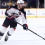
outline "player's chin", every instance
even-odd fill
[[[23,8],[23,6],[20,7]]]

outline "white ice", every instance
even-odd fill
[[[4,40],[6,33],[5,34],[2,39],[1,41],[0,39],[0,45],[45,45],[45,40],[44,40],[41,38],[32,33],[33,32],[23,30],[23,28],[19,25],[18,25],[15,31],[11,37],[9,37],[9,39],[6,43]],[[29,18],[28,17],[27,22],[29,29],[30,29],[40,35],[45,38],[45,18]],[[0,30],[2,27],[2,25],[5,19],[4,18],[0,18]],[[8,32],[9,28],[9,26],[7,30]],[[22,24],[21,21],[20,23]]]

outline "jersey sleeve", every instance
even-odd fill
[[[13,7],[11,6],[7,8],[5,12],[6,17],[10,17],[10,15],[8,15],[7,11],[11,8]]]
[[[5,15],[9,17],[9,15],[7,13],[8,7],[5,12]]]
[[[5,13],[6,16],[10,17],[12,14],[13,13],[19,14],[18,13],[19,11],[12,7],[11,7],[7,9]]]
[[[21,16],[22,18],[22,24],[27,24],[26,13],[25,11],[24,11]]]

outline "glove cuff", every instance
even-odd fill
[[[28,24],[24,24],[22,25],[26,25]]]

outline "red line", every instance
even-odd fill
[[[2,13],[3,15],[3,10]]]

